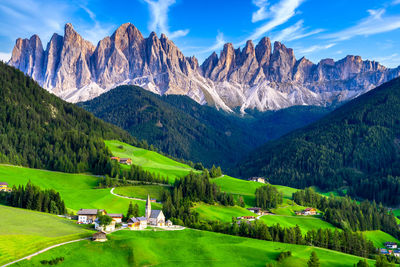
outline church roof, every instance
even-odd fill
[[[160,214],[161,212],[162,214],[162,210],[152,210],[150,216],[150,218],[157,218]]]

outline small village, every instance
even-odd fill
[[[166,220],[162,210],[152,210],[151,206],[152,200],[148,194],[146,202],[145,215],[146,216],[126,218],[128,219],[123,223],[124,214],[116,214],[108,213],[103,209],[80,209],[77,213],[77,224],[93,224],[95,228],[98,232],[93,235],[92,240],[95,241],[103,242],[107,240],[106,234],[119,230],[125,229],[130,230],[145,230],[151,227],[156,227],[165,230],[181,230],[185,228],[178,226],[174,226],[170,220]],[[104,216],[110,217],[109,221],[105,223],[100,219]]]

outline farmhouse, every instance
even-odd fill
[[[253,216],[240,216],[242,217],[238,217],[235,219],[240,220],[255,220],[255,217]]]
[[[393,255],[396,257],[400,257],[400,250],[397,250],[397,249],[393,251]]]
[[[261,183],[265,183],[265,178],[261,177],[252,177],[247,180],[257,182]]]
[[[77,214],[78,216],[78,224],[93,224],[97,218],[97,215],[99,211],[102,215],[106,215],[106,211],[102,209],[101,210],[95,209],[80,209]]]
[[[385,242],[384,245],[386,248],[391,249],[396,249],[397,247],[397,243],[393,242]]]
[[[133,217],[128,220],[128,225],[129,229],[134,230],[142,230],[146,228],[147,228],[147,221],[146,217]]]
[[[98,232],[94,234],[93,233],[92,240],[95,241],[99,242],[103,242],[107,241],[106,233],[101,231]]]
[[[12,190],[8,187],[8,183],[4,182],[0,182],[0,191],[10,191]]]
[[[118,157],[112,157],[109,159],[114,160],[118,162],[120,162],[120,158]]]
[[[305,216],[310,215],[317,215],[317,212],[315,208],[307,208],[304,210],[300,211],[296,211],[296,215],[301,215]]]
[[[264,213],[262,209],[257,207],[251,207],[253,208],[248,208],[246,209],[258,215],[263,215],[263,213]]]
[[[106,214],[112,218],[113,222],[118,223],[122,223],[123,214]]]
[[[166,221],[166,226],[168,226],[169,227],[173,225],[173,223],[169,220]]]
[[[146,201],[146,208],[145,213],[147,221],[148,224],[154,226],[165,226],[165,217],[162,211],[163,210],[152,210],[151,207],[151,202],[149,194]]]
[[[120,158],[119,163],[127,165],[131,165],[132,164],[132,160],[129,158]]]

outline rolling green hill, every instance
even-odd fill
[[[54,215],[4,206],[0,205],[0,265],[7,263],[35,252],[46,247],[63,242],[90,236],[92,232],[81,227],[69,220],[60,218]]]
[[[25,185],[29,180],[34,184],[46,189],[54,189],[60,193],[62,198],[65,202],[67,208],[76,212],[81,208],[106,209],[107,212],[112,213],[126,213],[131,200],[112,195],[109,188],[105,189],[95,189],[98,183],[99,178],[94,176],[81,174],[71,174],[35,169],[13,166],[0,165],[0,181],[9,183],[11,185]],[[144,214],[145,206],[145,202],[132,200],[134,204],[138,204],[142,214]],[[160,208],[160,204],[152,203],[153,208]]]
[[[126,132],[113,125],[101,121],[88,112],[70,103],[64,101],[42,88],[35,82],[20,71],[0,61],[0,162],[37,168],[55,170],[67,172],[81,172],[90,171],[100,173],[106,172],[108,157],[109,153],[106,149],[101,139],[118,139],[133,144],[140,145],[137,141]]]
[[[128,158],[132,158],[132,164],[141,166],[143,169],[153,173],[159,174],[162,176],[168,176],[170,183],[174,182],[175,178],[179,177],[181,178],[185,176],[191,172],[191,171],[195,172],[197,171],[187,165],[173,160],[158,153],[128,145],[128,144],[115,140],[109,140],[105,142],[106,146],[111,152],[114,156]],[[130,168],[126,165],[122,165],[123,168]]]
[[[230,166],[248,152],[269,140],[280,136],[292,130],[303,126],[318,119],[330,110],[320,107],[294,107],[276,112],[272,111],[263,113],[254,112],[242,118],[235,114],[229,114],[218,111],[214,108],[198,104],[188,97],[172,95],[160,96],[136,86],[120,86],[92,100],[77,104],[105,121],[112,123],[126,130],[136,137],[146,140],[162,151],[172,156],[203,163],[210,168],[213,163],[226,167]]]
[[[384,232],[379,230],[374,230],[376,231],[364,231],[363,233],[367,238],[373,242],[375,247],[380,248],[384,248],[384,243],[387,242],[395,242],[399,244],[400,244],[400,241],[395,238],[392,236]]]
[[[319,121],[299,130],[293,132],[275,141],[270,142],[253,152],[237,166],[237,173],[241,176],[246,177],[259,175],[268,177],[272,183],[283,184],[294,187],[301,188],[309,186],[317,186],[323,190],[332,190],[346,187],[349,195],[366,198],[391,205],[400,203],[400,148],[399,144],[400,128],[400,79],[395,79],[351,101],[329,114]]]
[[[321,265],[325,267],[342,266],[352,266],[359,261],[359,257],[319,248],[264,241],[202,231],[188,230],[178,231],[120,231],[108,236],[110,240],[104,243],[95,243],[88,241],[84,241],[59,247],[35,257],[28,261],[23,261],[14,266],[25,266],[40,265],[40,260],[48,260],[58,257],[65,257],[62,266],[137,266],[257,266],[264,266],[268,263],[277,263],[275,260],[281,251],[291,251],[293,256],[276,266],[307,266],[307,262],[312,251],[315,251],[320,259]],[[369,263],[372,267],[374,262],[369,259]]]

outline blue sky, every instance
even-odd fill
[[[360,55],[365,59],[377,60],[388,67],[400,66],[400,0],[338,0],[334,1],[320,0],[203,0],[132,0],[128,1],[114,0],[0,0],[0,59],[8,60],[17,37],[28,38],[35,33],[39,35],[45,47],[54,31],[62,35],[65,22],[71,22],[78,33],[95,44],[104,37],[111,34],[122,23],[131,22],[147,37],[152,30],[159,34],[164,33],[175,42],[186,56],[196,55],[201,63],[213,51],[219,52],[225,42],[232,42],[236,47],[241,46],[250,38],[256,42],[266,35],[273,40],[282,41],[285,45],[294,49],[297,59],[304,55],[315,63],[324,58],[340,59],[349,54]]]

